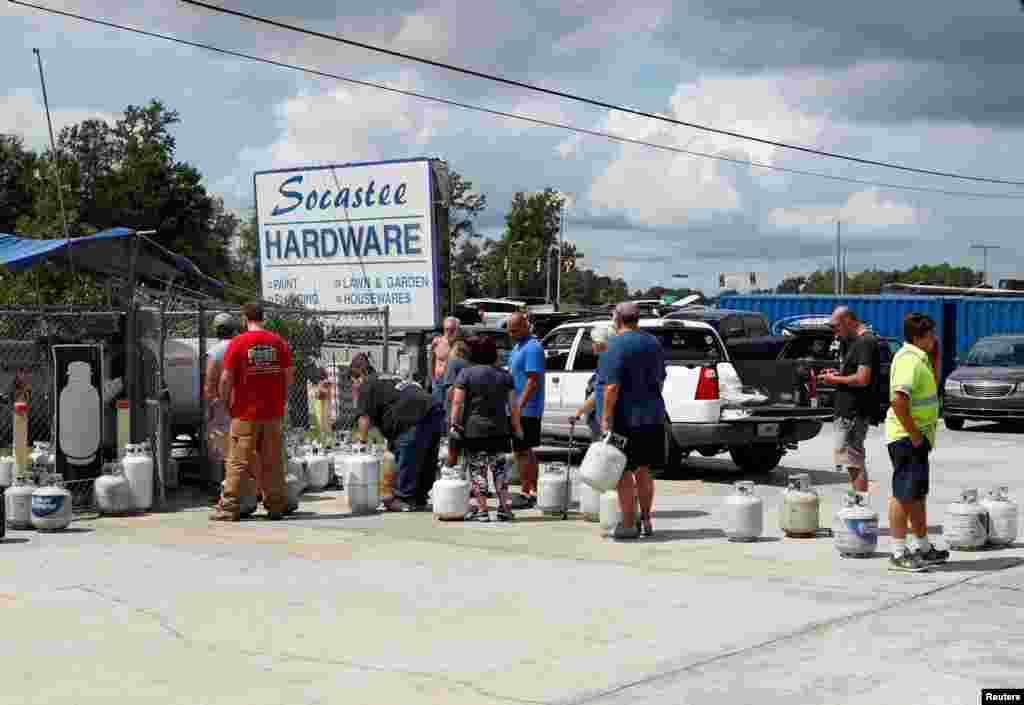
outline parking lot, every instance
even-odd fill
[[[692,458],[680,479],[658,481],[654,538],[619,544],[600,538],[597,525],[521,512],[515,524],[443,524],[422,513],[351,518],[341,492],[305,495],[299,515],[281,524],[255,519],[237,524],[210,524],[199,501],[172,513],[76,521],[69,532],[44,535],[10,530],[0,552],[0,659],[5,664],[0,703],[236,703],[240,705],[319,703],[589,703],[977,703],[982,687],[1024,687],[1024,635],[1017,610],[1024,607],[1024,540],[1004,550],[953,554],[949,564],[919,575],[889,572],[887,530],[873,559],[840,559],[829,539],[782,539],[777,516],[788,471],[808,471],[822,496],[822,524],[828,526],[849,483],[832,469],[829,428],[767,476],[741,476],[725,458]],[[968,424],[967,432],[940,431],[933,469],[929,524],[938,536],[945,508],[963,488],[1008,484],[1015,499],[1021,495],[1024,432],[1014,428]],[[731,544],[724,538],[722,502],[737,479],[755,479],[766,510],[766,536],[756,544]],[[868,443],[873,504],[884,527],[890,477],[880,429],[873,429]]]

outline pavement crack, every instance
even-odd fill
[[[812,623],[795,631],[777,636],[758,643],[715,655],[695,662],[622,684],[613,688],[591,693],[581,698],[564,701],[565,705],[586,705],[597,700],[621,694],[631,689],[691,672],[757,650],[769,648],[805,637],[819,631],[828,629],[886,612],[965,584],[981,576],[970,576],[900,599],[887,602],[875,607],[830,619]]]
[[[125,600],[88,585],[80,585],[76,588],[110,603],[125,607],[135,612],[143,615],[155,620],[164,631],[178,640],[188,642],[188,638],[181,632],[171,625],[165,617],[157,611],[146,608],[136,606]]]

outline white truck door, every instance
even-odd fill
[[[563,392],[563,385],[569,360],[580,329],[573,328],[555,331],[548,335],[543,342],[545,350],[545,405],[542,432],[559,437],[568,437],[569,427]]]
[[[586,391],[588,383],[598,366],[598,357],[594,350],[589,328],[583,328],[581,335],[570,363],[569,369],[562,377],[561,384],[563,404],[566,418],[571,416],[582,406],[586,399]],[[590,439],[590,431],[584,419],[576,425],[575,436],[579,439],[585,440]],[[564,432],[568,435],[568,427]]]

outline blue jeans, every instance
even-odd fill
[[[439,448],[445,420],[443,406],[435,403],[426,415],[413,427],[400,434],[396,439],[394,451],[398,474],[395,496],[405,502],[415,505],[425,505],[436,474]]]

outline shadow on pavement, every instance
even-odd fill
[[[78,534],[91,533],[96,530],[92,528],[80,527],[69,527],[59,531],[49,532],[44,532],[42,533],[67,534]]]
[[[1020,434],[1024,433],[1024,424],[999,421],[1001,422],[982,422],[981,425],[966,425],[962,431],[954,432],[949,432],[954,438],[956,434],[965,433],[1009,434]]]
[[[685,519],[709,516],[708,512],[697,510],[666,510],[662,511],[652,511],[651,516],[655,519]]]
[[[25,538],[7,537],[9,538],[0,539],[0,544],[15,544],[28,543],[31,539]]]
[[[848,474],[829,470],[820,470],[797,468],[781,465],[770,472],[759,473],[742,471],[729,460],[722,458],[707,458],[691,456],[681,470],[663,479],[674,480],[700,480],[731,485],[737,481],[746,480],[754,481],[758,485],[780,487],[787,486],[789,476],[793,474],[808,474],[812,485],[817,486],[846,484],[850,482]]]
[[[721,539],[726,537],[725,532],[720,529],[700,529],[690,530],[670,529],[666,530],[655,527],[655,531],[653,536],[640,539],[638,540],[643,543],[657,543],[681,541],[694,540]]]
[[[1024,558],[1016,557],[996,557],[973,560],[954,560],[958,556],[953,553],[949,562],[932,567],[932,571],[941,572],[994,572],[1016,567],[1024,564]]]

